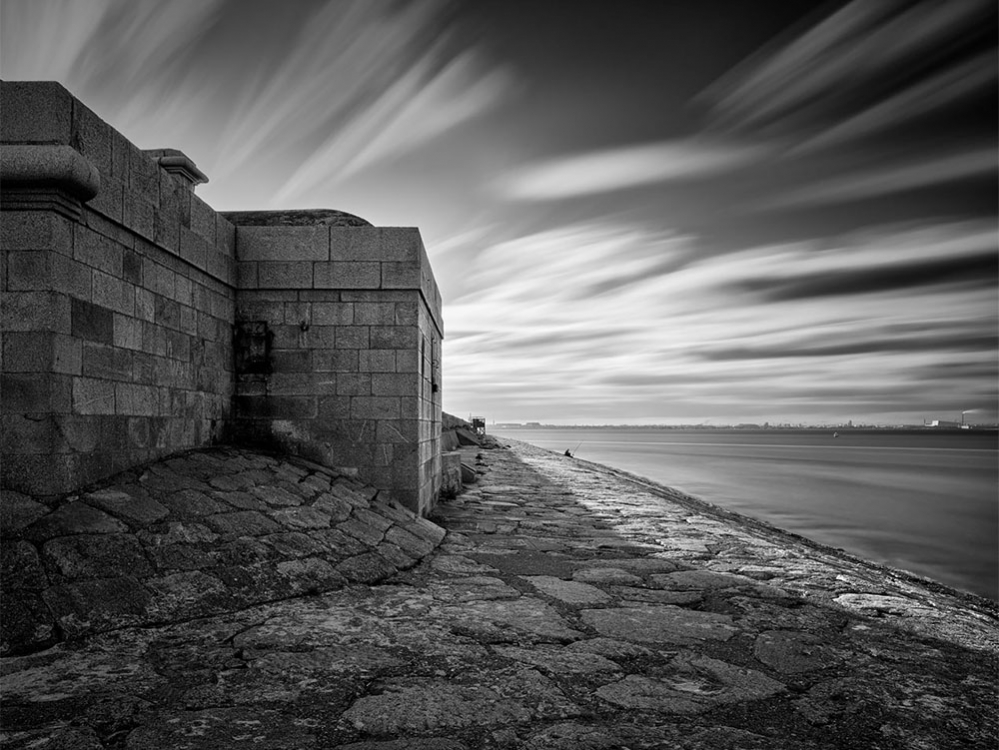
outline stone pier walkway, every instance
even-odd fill
[[[481,479],[464,494],[442,506],[434,520],[448,533],[418,564],[373,585],[348,581],[334,590],[172,624],[126,627],[2,660],[3,748],[117,748],[414,750],[659,748],[672,749],[994,748],[999,734],[996,720],[999,619],[991,603],[861,561],[607,469],[516,443],[510,449],[465,449],[465,462],[477,467]]]

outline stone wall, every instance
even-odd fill
[[[264,362],[238,354],[232,434],[235,442],[270,446],[297,454],[370,482],[417,513],[430,510],[439,490],[440,377],[441,303],[419,232],[408,228],[378,228],[337,211],[228,213],[237,228],[239,290],[235,326],[245,336],[237,351],[249,346],[254,335],[267,352]]]
[[[0,89],[2,160],[2,331],[3,487],[42,495],[64,492],[144,461],[216,440],[229,413],[231,392],[231,324],[234,302],[234,228],[193,194],[193,183],[204,177],[178,152],[144,153],[56,83],[3,83]]]
[[[440,487],[440,384],[441,300],[418,229],[378,227],[338,211],[248,212],[220,215],[193,194],[195,185],[207,179],[183,153],[174,150],[140,151],[57,83],[1,83],[0,149],[3,319],[2,323],[3,487],[41,496],[62,493],[160,456],[226,439],[294,452],[366,481],[418,513],[428,512]]]

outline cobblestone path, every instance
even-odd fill
[[[419,564],[374,585],[349,583],[336,590],[163,626],[127,627],[2,661],[4,748],[206,748],[398,750],[641,748],[723,749],[816,748],[994,748],[996,741],[996,659],[999,634],[995,609],[987,602],[858,560],[616,472],[520,444],[507,449],[465,449],[465,462],[476,466],[481,479],[464,494],[442,505],[434,519],[448,534]]]

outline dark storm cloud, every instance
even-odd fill
[[[737,282],[731,286],[742,292],[755,292],[772,302],[884,292],[954,283],[966,283],[974,287],[994,286],[999,266],[999,257],[993,249],[981,253],[959,257],[924,260],[916,263],[886,265],[873,268],[851,269],[779,279],[756,278]]]

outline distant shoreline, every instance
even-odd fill
[[[958,427],[903,426],[895,427],[847,427],[835,425],[825,426],[767,427],[755,426],[750,427],[730,426],[681,426],[659,425],[565,425],[500,423],[493,425],[487,425],[486,430],[571,430],[628,430],[661,431],[696,433],[800,433],[837,432],[844,435],[852,433],[955,434],[974,433],[978,435],[992,433],[999,435],[999,426],[990,425],[986,426],[972,425],[964,428]]]

